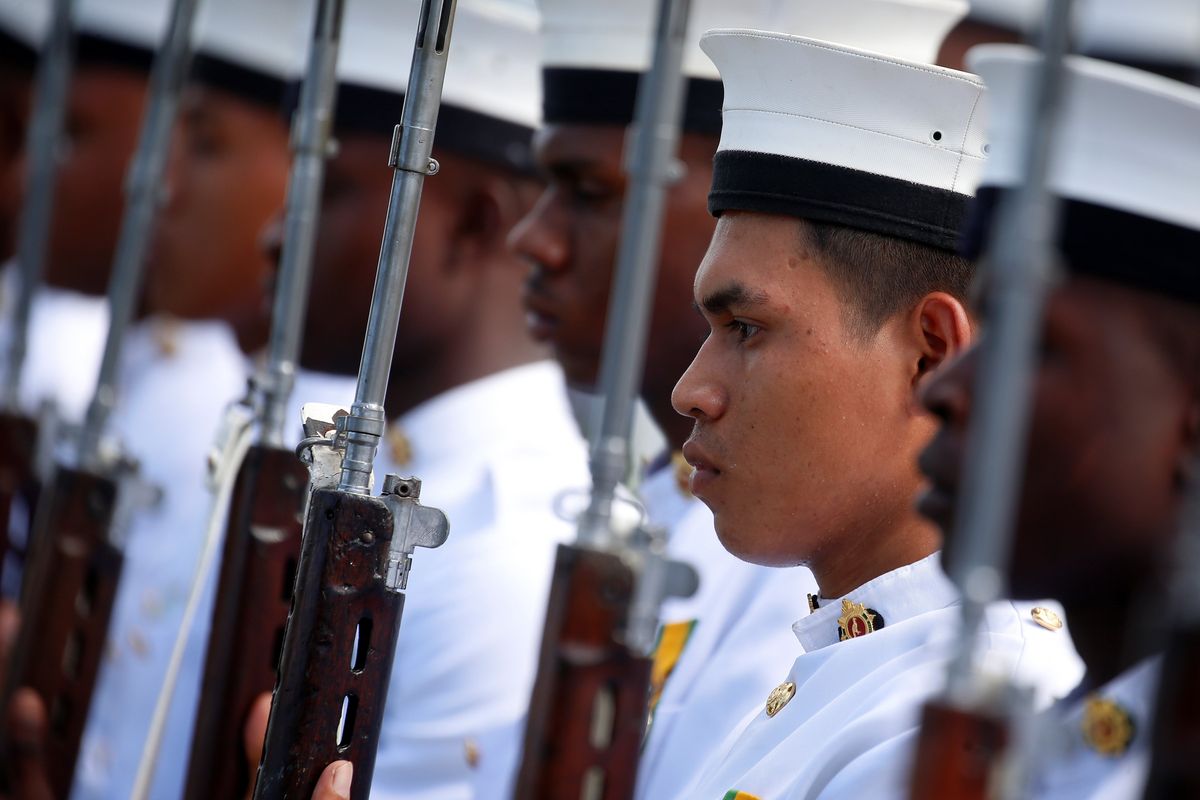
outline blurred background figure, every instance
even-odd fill
[[[441,172],[426,180],[386,405],[391,427],[375,470],[422,478],[422,503],[442,509],[451,520],[451,539],[436,552],[415,554],[376,766],[373,797],[469,798],[472,770],[495,756],[477,744],[482,731],[518,720],[528,703],[555,545],[574,530],[553,511],[560,492],[587,487],[585,452],[570,411],[561,372],[526,335],[520,301],[521,268],[505,247],[505,237],[539,191],[531,172],[530,139],[538,122],[537,13],[532,3],[519,0],[460,0],[434,149]],[[347,5],[341,48],[335,133],[339,151],[327,166],[301,366],[322,373],[354,374],[358,367],[393,174],[386,164],[393,130],[400,119],[420,4],[390,0],[354,0]]]
[[[288,118],[285,112],[289,82],[298,71],[297,56],[303,57],[302,38],[311,27],[311,2],[280,0],[247,4],[209,0],[202,10],[191,82],[182,98],[175,145],[167,179],[167,200],[160,215],[146,283],[147,307],[185,319],[216,319],[230,323],[244,352],[253,353],[265,344],[268,325],[271,262],[258,241],[262,230],[283,202],[290,163]]]
[[[47,29],[49,4],[32,0],[4,0],[0,5],[0,261],[8,261],[15,253],[15,239],[22,194],[21,158],[30,107],[30,100],[39,51]]]
[[[194,58],[190,83],[183,96],[156,229],[148,260],[141,320],[131,331],[122,354],[119,401],[113,421],[129,450],[141,461],[143,475],[164,492],[159,505],[136,514],[126,537],[126,559],[102,667],[81,748],[74,797],[129,797],[158,694],[194,576],[213,500],[206,486],[208,456],[227,405],[243,394],[248,367],[231,322],[253,347],[261,343],[265,323],[264,286],[268,264],[255,245],[258,230],[282,199],[288,163],[286,127],[278,112],[287,82],[299,72],[311,23],[310,2],[239,3],[208,0],[201,5],[194,31]],[[181,794],[212,598],[211,584],[197,617],[174,696],[151,796],[172,798]],[[83,0],[103,7],[110,25],[117,25],[125,14],[164,20],[172,4],[166,0]]]

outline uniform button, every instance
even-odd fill
[[[1031,609],[1031,615],[1034,621],[1043,628],[1053,631],[1061,630],[1063,626],[1063,620],[1053,611],[1045,607],[1038,606]]]
[[[796,685],[790,681],[786,681],[775,688],[770,694],[766,703],[766,713],[769,718],[773,717],[789,703],[796,693]]]

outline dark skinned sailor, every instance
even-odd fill
[[[1159,663],[1151,628],[1143,617],[1149,599],[1160,619],[1172,613],[1161,593],[1170,575],[1186,492],[1195,488],[1194,466],[1200,447],[1200,292],[1195,265],[1200,229],[1195,196],[1200,160],[1195,132],[1200,125],[1200,89],[1150,73],[1082,57],[1068,58],[1064,103],[1052,153],[1049,187],[1062,203],[1062,223],[1055,242],[1067,275],[1051,291],[1045,309],[1033,389],[1029,443],[1017,514],[1009,585],[1016,598],[1053,593],[1069,612],[1075,641],[1088,669],[1082,692],[1050,713],[1028,798],[1140,798],[1146,780]],[[997,200],[1015,187],[1025,85],[1039,64],[1036,53],[1023,47],[995,45],[975,49],[970,59],[992,92],[991,158],[982,177],[980,210],[966,238],[968,251],[977,252],[993,222]],[[979,358],[974,349],[930,382],[923,401],[945,424],[920,461],[933,486],[920,507],[948,531],[954,517],[960,466]]]

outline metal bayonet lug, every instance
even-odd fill
[[[667,532],[662,528],[643,526],[634,531],[631,556],[639,562],[635,571],[637,577],[624,634],[625,642],[636,652],[648,655],[653,651],[657,635],[662,604],[668,598],[689,598],[699,589],[699,576],[695,568],[687,563],[671,560],[666,553]]]
[[[445,542],[449,534],[449,521],[441,510],[420,505],[419,501],[421,482],[414,478],[401,478],[395,475],[387,475],[384,481],[382,498],[392,511],[394,528],[385,571],[385,584],[389,590],[399,592],[406,588],[408,574],[411,566],[411,556],[416,547],[437,548]]]

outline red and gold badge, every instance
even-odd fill
[[[1118,757],[1127,751],[1134,737],[1135,727],[1131,715],[1122,707],[1113,701],[1098,697],[1091,697],[1086,701],[1081,724],[1081,730],[1084,742],[1099,755],[1107,757]]]
[[[847,599],[842,599],[842,616],[838,618],[839,632],[839,641],[861,637],[883,627],[883,618],[875,611],[860,603],[855,603]]]

